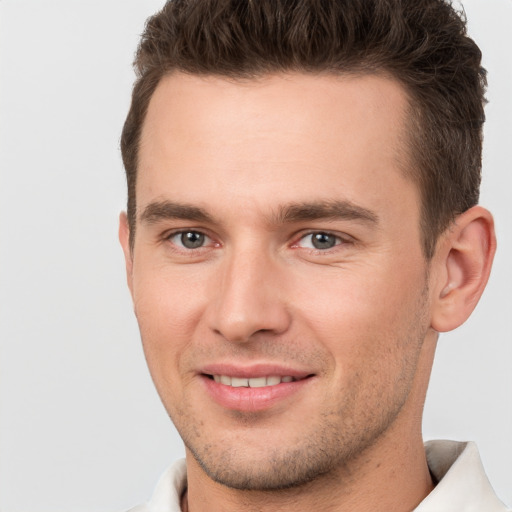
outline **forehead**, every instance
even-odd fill
[[[348,76],[297,74],[270,75],[254,80],[241,81],[212,76],[205,77],[176,73],[163,78],[151,99],[141,137],[137,191],[138,211],[148,202],[171,195],[173,200],[200,203],[218,198],[248,197],[264,209],[275,204],[310,200],[312,195],[316,200],[346,199],[354,202],[383,203],[383,191],[405,187],[417,203],[417,192],[405,179],[401,169],[405,156],[402,150],[405,120],[408,102],[404,90],[396,81],[378,75]]]

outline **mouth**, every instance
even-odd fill
[[[247,368],[243,369],[219,365],[218,367],[205,369],[200,373],[206,391],[210,398],[224,409],[252,412],[262,411],[272,409],[279,403],[286,404],[292,396],[300,397],[315,379],[315,374],[274,367]]]
[[[248,377],[234,377],[226,375],[213,375],[205,374],[206,377],[213,380],[217,383],[236,388],[241,387],[258,388],[276,386],[282,383],[288,383],[303,380],[289,375],[282,376],[272,375],[268,376]],[[305,378],[310,376],[306,376]]]

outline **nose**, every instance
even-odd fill
[[[213,291],[214,297],[210,305],[210,327],[228,341],[233,342],[247,342],[254,339],[255,335],[263,333],[270,333],[276,335],[284,333],[289,327],[291,319],[284,298],[284,285],[285,277],[279,268],[279,264],[268,255],[245,252],[233,255],[222,263],[222,268],[214,280],[215,284]]]

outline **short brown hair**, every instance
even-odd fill
[[[482,127],[484,120],[486,73],[481,64],[481,51],[467,35],[465,17],[444,0],[169,0],[160,12],[148,19],[135,59],[137,79],[134,85],[131,106],[122,132],[121,147],[128,185],[128,216],[132,247],[135,233],[137,159],[142,127],[151,97],[162,77],[174,71],[205,75],[211,74],[233,78],[252,78],[271,73],[293,71],[319,73],[386,73],[403,84],[410,100],[408,118],[410,133],[407,139],[410,160],[407,172],[418,185],[422,200],[421,226],[425,256],[428,260],[433,254],[438,237],[458,215],[478,202],[481,171]]]

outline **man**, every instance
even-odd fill
[[[466,36],[464,23],[451,6],[440,0],[277,1],[175,0],[148,21],[135,61],[139,75],[121,141],[128,183],[128,212],[121,215],[119,233],[126,260],[127,276],[150,372],[164,405],[185,443],[187,458],[166,472],[149,503],[136,511],[376,511],[506,510],[487,483],[474,445],[443,442],[422,445],[421,416],[438,334],[456,328],[470,316],[487,282],[496,245],[492,216],[478,204],[485,76],[476,44]]]

